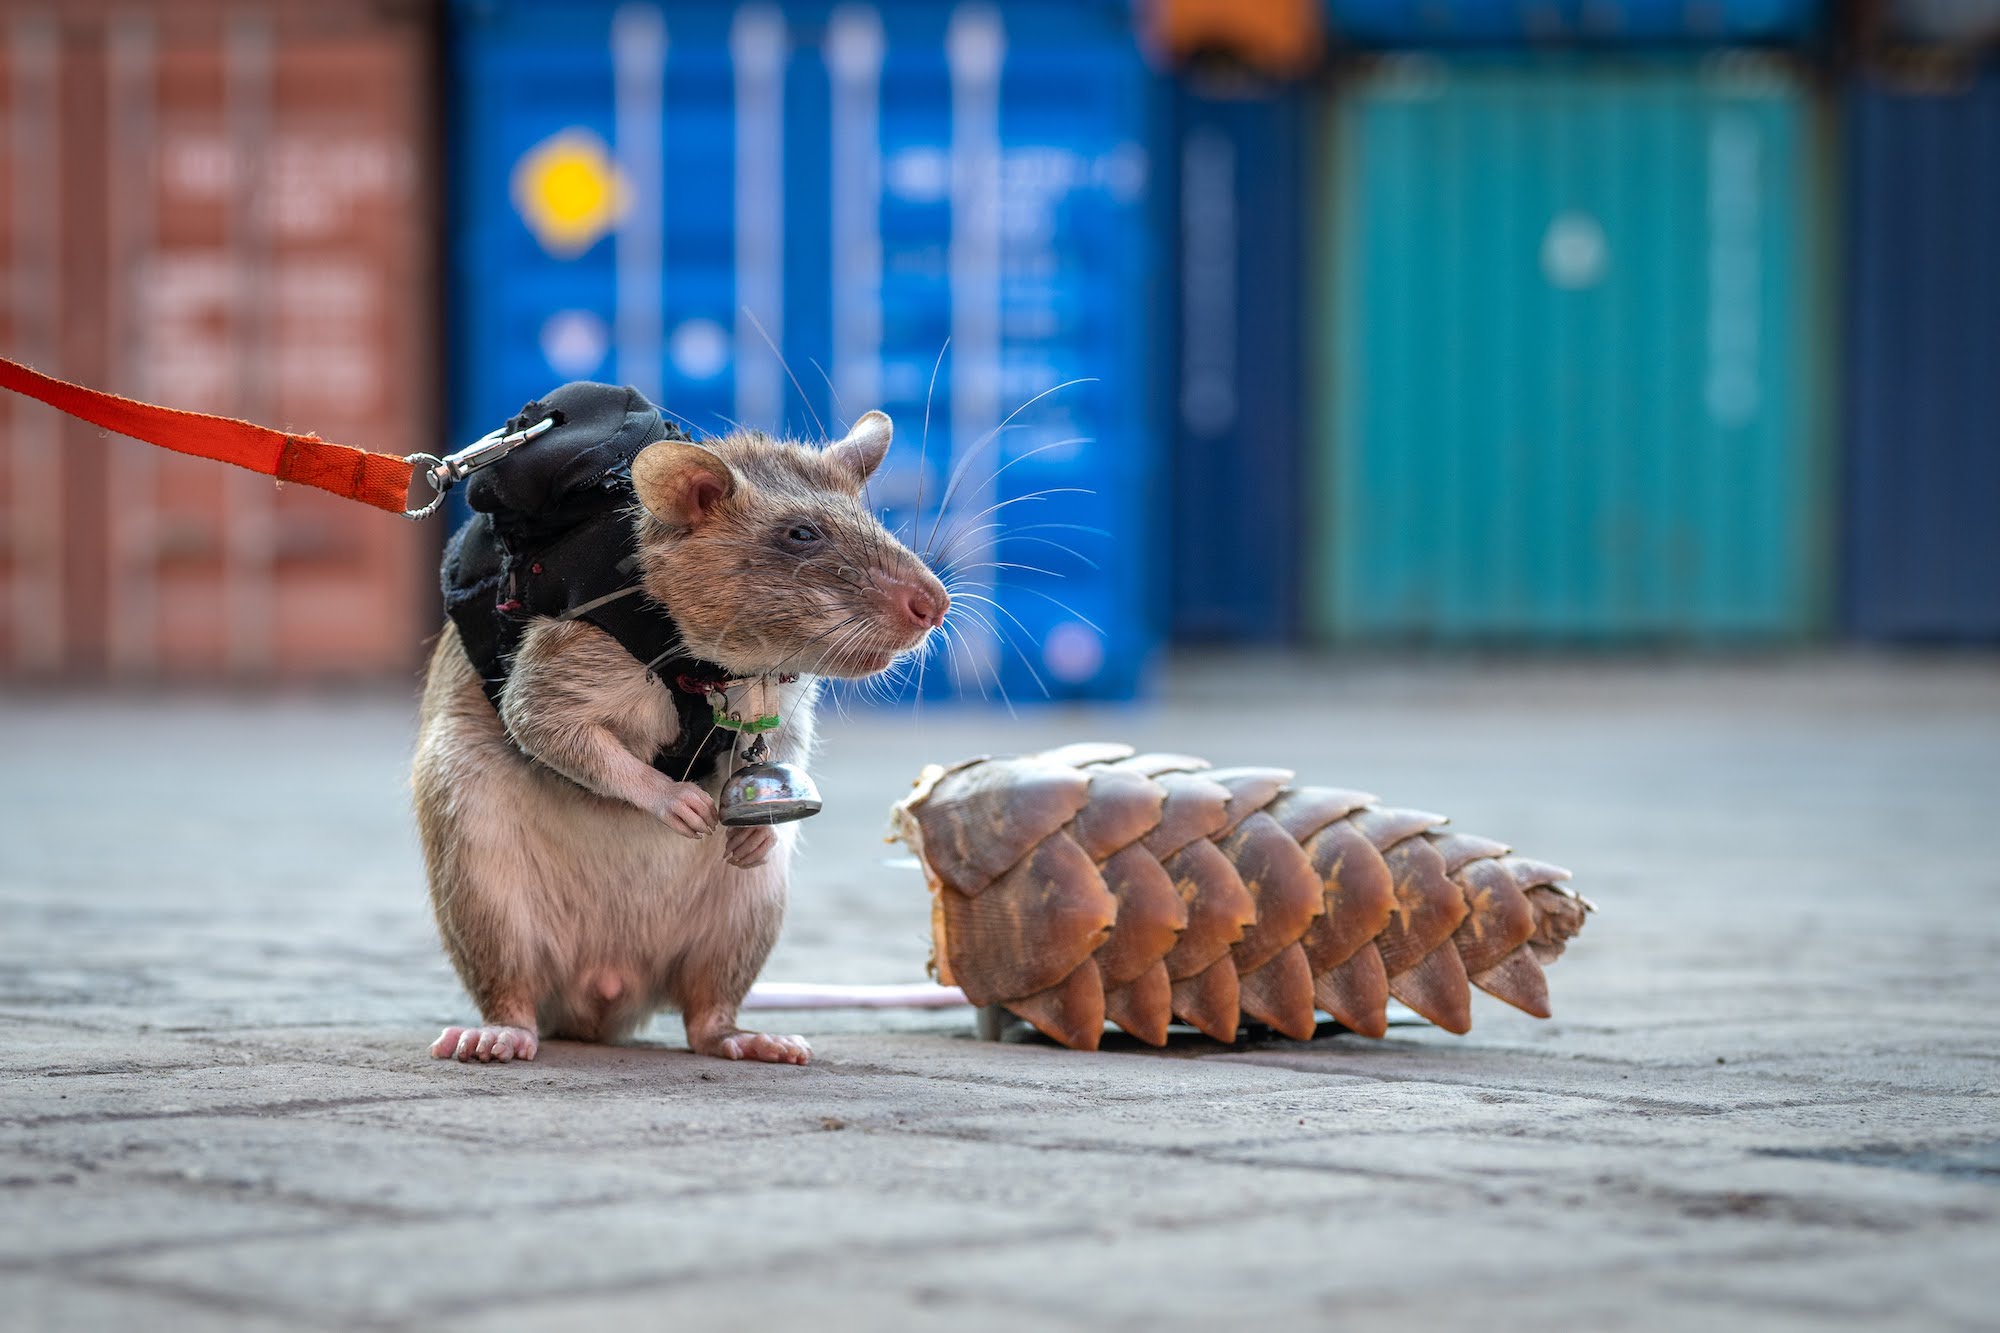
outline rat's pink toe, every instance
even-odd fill
[[[495,1024],[475,1028],[447,1027],[429,1049],[434,1058],[456,1060],[469,1063],[474,1061],[507,1063],[515,1059],[533,1060],[538,1049],[538,1037],[526,1028]]]

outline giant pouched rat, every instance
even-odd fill
[[[705,784],[676,781],[649,762],[682,728],[670,681],[659,680],[607,633],[586,621],[537,617],[528,626],[495,712],[453,626],[447,625],[430,660],[414,774],[415,801],[436,917],[449,957],[481,1013],[480,1027],[447,1027],[430,1049],[439,1059],[532,1060],[542,1035],[604,1041],[626,1037],[661,1007],[678,1008],[695,1051],[727,1058],[804,1063],[811,1053],[805,1040],[740,1031],[736,1011],[776,940],[786,895],[794,826],[718,828],[716,797],[727,763]],[[868,677],[923,646],[950,604],[940,580],[864,508],[862,487],[887,454],[893,427],[885,413],[868,412],[844,438],[819,450],[745,430],[700,444],[672,439],[648,445],[631,463],[642,587],[677,623],[688,650],[738,678],[780,681],[773,758],[802,763],[812,746],[817,677]]]

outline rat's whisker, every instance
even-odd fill
[[[1091,437],[1073,436],[1040,445],[1010,459],[984,478],[982,484],[991,484],[1008,470],[1018,464],[1028,461],[1041,454],[1064,447],[1092,442]],[[940,512],[948,509],[953,490],[949,488],[940,502]],[[963,475],[963,462],[954,478],[954,489],[958,475]],[[1016,430],[1025,428],[1018,426],[1008,426],[1001,430]],[[1000,437],[997,431],[993,438]]]
[[[1000,561],[984,561],[975,563],[952,566],[954,572],[971,572],[981,570],[1013,570],[1037,574],[1059,579],[1066,577],[1062,573],[1045,568],[1016,562]]]
[[[843,437],[851,424],[845,416],[845,411],[836,387],[830,376],[815,358],[808,357],[808,361],[827,385],[835,412],[835,420],[841,426]]]
[[[912,536],[915,524],[919,522],[923,506],[923,490],[926,473],[928,432],[936,383],[943,359],[950,345],[950,338],[947,334],[936,359],[926,395],[917,472],[917,488],[912,513]]]
[[[976,442],[958,466],[939,503],[940,513],[948,508],[950,500],[967,467],[977,455],[998,438],[1023,411],[1047,397],[1062,390],[1083,384],[1096,382],[1095,377],[1081,377],[1057,384],[1033,396],[1019,405]]]
[[[951,512],[951,502],[972,463],[987,449],[994,446],[1004,434],[1017,430],[1026,430],[1026,426],[1003,425],[995,428],[979,438],[954,467],[947,480],[946,488],[939,500],[932,533],[934,538],[938,522]],[[988,484],[995,470],[981,485]]]
[[[863,618],[859,613],[845,619],[791,651],[778,661],[773,669],[779,671],[793,669],[798,661],[807,651],[831,636],[852,625]],[[818,675],[817,669],[806,670],[802,669],[800,674]],[[823,655],[814,665],[824,661]]]
[[[954,577],[954,581],[950,585],[950,593],[954,604],[958,601],[961,593],[971,596],[974,591],[998,596],[999,590],[991,580]]]
[[[870,627],[863,621],[855,625],[839,639],[829,646],[823,660],[845,653],[851,648],[863,642]]]
[[[1030,586],[1017,585],[1014,590],[1039,598],[1053,605],[1100,635],[1104,635],[1105,631],[1099,625],[1067,603],[1048,593]],[[976,598],[978,594],[968,594]]]
[[[983,548],[960,553],[957,549],[961,544],[972,541],[983,534],[1003,530],[1005,525],[998,522],[991,522],[970,530],[956,530],[946,535],[947,539],[944,545],[924,558],[934,569],[947,569],[956,568],[959,561],[969,556],[982,553]],[[997,546],[996,542],[990,544]]]
[[[967,524],[974,523],[1001,510],[1018,504],[1042,500],[1052,496],[1068,494],[1095,495],[1095,491],[1089,488],[1073,487],[1047,487],[996,502],[975,513],[963,516],[961,521]],[[928,545],[924,558],[930,559],[940,550],[935,544],[935,531],[932,543]],[[944,549],[951,549],[949,541]]]
[[[996,480],[1009,469],[1018,464],[1055,449],[1093,442],[1091,437],[1073,436],[1040,445],[1007,461],[986,478],[989,483]],[[948,494],[944,503],[948,503]]]
[[[1047,530],[1062,530],[1073,531],[1108,539],[1113,535],[1109,529],[1078,523],[1045,521],[1040,523],[1013,526],[1009,528],[1009,536],[1017,533]]]
[[[1015,652],[1045,698],[1053,697],[1046,684],[1035,669],[1025,650],[997,622],[981,613],[976,608],[968,607],[966,613],[979,621],[996,639]],[[994,602],[996,608],[1009,616],[1032,642],[1033,637],[1026,626]]]
[[[1014,707],[1000,675],[997,662],[987,661],[981,653],[974,651],[970,640],[965,637],[964,630],[960,626],[960,637],[965,640],[968,656],[973,668],[975,680],[979,683],[983,700],[990,701],[985,689],[985,677],[990,674],[994,689],[1011,716],[1014,712]],[[995,637],[996,641],[1005,642],[992,625],[968,606],[960,605],[959,610],[962,617],[969,616]]]
[[[823,422],[786,359],[753,311],[746,305],[742,310],[752,326],[767,345],[792,383],[806,409],[811,416],[821,437],[825,438],[827,433]]]
[[[808,573],[827,578],[864,595],[871,590],[856,578],[851,578],[843,571],[852,568],[848,566],[832,566],[809,557],[798,557],[794,577],[801,577]]]
[[[1043,488],[999,501],[975,513],[965,516],[965,521],[972,522],[985,518],[998,511],[1015,505],[1042,500],[1054,496],[1070,494],[1079,495],[1096,495],[1096,491],[1091,488],[1065,486]]]
[[[851,628],[857,628],[867,618],[861,613],[856,613],[837,623],[830,628],[801,645],[780,661],[780,668],[787,666],[810,649],[836,634]],[[804,674],[819,675],[817,668],[827,659],[827,654],[823,652],[816,661],[814,669]]]
[[[1003,544],[1018,542],[1028,542],[1047,546],[1077,561],[1093,570],[1101,570],[1102,566],[1096,561],[1084,555],[1073,547],[1051,539],[1031,536],[1022,536],[1018,530],[1009,530],[1003,539]]]
[[[954,572],[946,586],[948,594],[954,597],[961,588],[972,588],[993,591],[993,585],[990,581],[959,578]]]
[[[916,650],[900,655],[883,671],[862,681],[862,692],[867,701],[882,704],[894,703],[907,687],[912,673],[921,657],[923,650],[922,645]]]
[[[667,416],[671,417],[680,423],[697,439],[702,438],[700,429],[691,420],[680,414],[664,407],[657,407],[658,411]]]
[[[1030,500],[1044,500],[1053,494],[1097,494],[1090,486],[1043,486],[1037,490],[1027,490],[1021,494],[1012,494],[1003,500],[996,500],[981,510],[967,514],[955,514],[960,522],[975,522],[1013,504],[1025,504]]]
[[[685,783],[690,780],[693,769],[700,762],[704,749],[720,727],[719,719],[712,723],[700,742],[695,746],[687,767],[684,771],[680,780]]]
[[[963,684],[967,674],[966,667],[959,657],[958,649],[962,647],[965,651],[965,661],[971,663],[972,668],[971,675],[983,701],[991,702],[985,687],[983,676],[979,671],[977,657],[959,629],[948,615],[944,627],[952,647],[953,676],[958,685],[960,695],[964,694]]]
[[[1015,625],[1031,643],[1035,640],[1035,633],[1009,609],[998,601],[975,594],[968,594],[969,599],[989,605],[1000,615],[1004,616]],[[981,615],[975,607],[967,607],[968,614]],[[1023,653],[1025,663],[1027,659]]]

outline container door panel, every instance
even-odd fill
[[[1801,97],[1784,84],[1706,77],[1690,65],[1617,71],[1470,63],[1394,73],[1351,93],[1336,114],[1333,376],[1320,550],[1321,628],[1340,636],[1557,640],[1800,634],[1817,618],[1818,451],[1802,399],[1809,367],[1802,300],[1811,250],[1796,244],[1807,155]]]
[[[360,4],[267,8],[192,3],[160,7],[77,6],[56,24],[46,6],[0,18],[0,67],[8,72],[4,102],[7,352],[63,376],[154,402],[253,419],[395,455],[433,446],[434,340],[430,307],[425,28]],[[0,468],[13,481],[0,549],[10,574],[0,605],[0,670],[77,679],[304,679],[402,674],[415,664],[427,625],[436,535],[333,496],[123,439],[18,399],[6,406]]]
[[[2000,78],[1990,75],[1972,89],[1947,91],[1898,88],[1871,83],[1855,90],[1850,103],[1849,290],[1845,616],[1852,631],[1869,638],[1991,641],[2000,637],[2000,451],[1995,424],[2000,417],[2000,199]]]
[[[1826,20],[1828,5],[1818,0],[1562,0],[1327,0],[1328,21],[1336,39],[1360,45],[1384,47],[1499,47],[1558,42],[1622,45],[1800,43],[1811,37]]]
[[[1179,99],[1179,309],[1172,386],[1175,432],[1171,541],[1167,543],[1174,635],[1183,641],[1288,642],[1296,637],[1299,618],[1302,406],[1302,290],[1306,97],[1292,89],[1263,97],[1185,95]]]

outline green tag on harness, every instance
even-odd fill
[[[720,727],[751,734],[766,732],[777,728],[781,721],[779,715],[765,715],[752,720],[742,720],[717,709],[714,714],[715,724]]]

